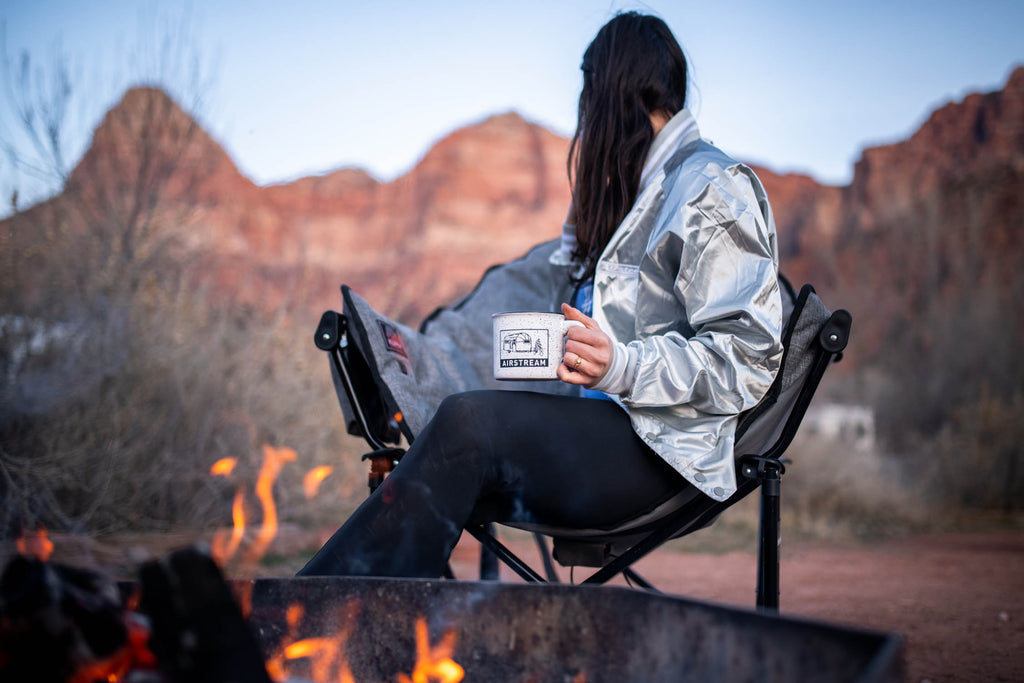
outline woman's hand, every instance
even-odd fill
[[[562,313],[567,319],[582,322],[584,327],[574,326],[568,329],[564,358],[557,370],[558,378],[566,383],[590,387],[594,385],[604,376],[611,364],[614,352],[614,346],[609,336],[603,332],[595,321],[567,303],[562,303],[561,308]]]

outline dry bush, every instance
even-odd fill
[[[781,525],[783,538],[858,540],[872,540],[928,529],[933,524],[915,481],[905,476],[902,461],[883,457],[872,451],[858,450],[842,440],[800,432],[784,456],[790,460],[781,482]],[[757,489],[722,514],[712,526],[673,542],[671,546],[686,551],[712,552],[753,551],[756,547],[760,518],[761,490]]]
[[[21,363],[9,391],[22,399],[5,402],[0,458],[6,527],[15,522],[100,534],[119,531],[230,524],[230,503],[236,486],[245,488],[256,523],[261,513],[252,491],[262,463],[264,444],[295,449],[300,457],[283,467],[274,491],[281,516],[302,521],[337,518],[364,494],[354,482],[364,478],[353,438],[341,434],[342,423],[324,357],[311,344],[311,328],[299,330],[287,315],[272,316],[210,305],[202,295],[184,285],[173,291],[165,284],[90,313],[77,341],[55,343]],[[305,501],[301,476],[314,465],[331,464],[336,470],[322,485],[319,500]],[[240,461],[230,480],[211,476],[210,465],[224,456]],[[30,405],[22,398],[30,393],[36,397]]]
[[[903,210],[890,215],[870,214],[878,223],[873,231],[849,231],[849,243],[836,245],[849,269],[847,277],[837,276],[839,291],[825,298],[848,307],[855,317],[850,345],[851,361],[857,354],[858,398],[874,407],[880,439],[922,486],[935,486],[926,498],[949,505],[964,505],[997,510],[1006,507],[1007,495],[997,486],[987,487],[988,500],[981,500],[982,488],[970,481],[980,471],[1002,480],[1010,457],[980,442],[1002,438],[996,433],[981,437],[975,424],[985,422],[979,403],[989,400],[1009,407],[1024,384],[1024,366],[1018,358],[1024,343],[1024,323],[1016,312],[1024,292],[1024,272],[1020,266],[1024,179],[1021,164],[990,159],[985,166],[945,180],[930,193],[924,193]],[[958,471],[956,451],[973,450],[971,472]],[[1008,444],[1013,426],[1008,422],[1004,426]],[[846,218],[854,225],[859,219],[855,213]]]
[[[932,506],[938,509],[961,508],[968,510],[996,510],[1004,512],[1019,510],[1024,502],[1024,394],[1019,389],[1008,401],[984,391],[977,401],[953,411],[951,418],[937,434],[922,440],[914,466],[920,473],[920,483]]]
[[[363,494],[355,480],[365,479],[354,439],[345,436],[324,357],[311,343],[315,324],[294,301],[269,311],[238,307],[227,292],[211,293],[199,284],[205,264],[176,244],[175,236],[188,234],[188,213],[130,206],[122,213],[112,201],[100,217],[83,197],[67,192],[60,200],[11,218],[3,231],[6,268],[0,269],[0,421],[0,529],[15,534],[18,526],[42,523],[54,530],[98,534],[186,525],[200,528],[231,523],[230,507],[236,486],[245,487],[255,523],[262,513],[252,490],[262,463],[264,445],[293,448],[300,456],[282,470],[275,489],[282,517],[336,522]],[[304,500],[301,475],[313,465],[335,466],[316,501]],[[209,475],[210,465],[221,457],[237,457],[239,464],[229,481]],[[145,194],[158,193],[164,178],[138,177]]]
[[[881,435],[888,448],[901,455],[907,469],[913,469],[927,500],[948,507],[996,510],[1020,509],[1022,502],[1021,426],[1024,415],[1020,387],[1024,385],[1024,366],[1018,360],[1023,332],[1019,321],[1010,314],[1024,290],[1024,276],[1019,274],[999,287],[989,282],[961,292],[952,302],[931,302],[920,317],[888,348],[887,381],[876,405]]]
[[[786,455],[792,460],[783,478],[782,491],[783,528],[806,536],[872,538],[900,534],[910,530],[923,528],[927,523],[927,512],[921,504],[917,491],[902,471],[902,464],[869,451],[860,451],[840,441],[809,435],[798,435]]]

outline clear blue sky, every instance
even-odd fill
[[[260,185],[349,166],[361,166],[386,181],[409,169],[435,141],[457,127],[512,108],[566,136],[573,130],[581,54],[600,26],[618,9],[637,9],[662,15],[682,43],[692,66],[691,105],[706,136],[737,157],[781,171],[808,172],[824,182],[846,183],[862,147],[906,138],[936,106],[973,92],[1000,89],[1013,66],[1024,64],[1024,3],[1019,0],[807,2],[653,0],[647,3],[532,0],[505,3],[462,0],[371,2],[295,0],[213,0],[190,6],[191,44],[209,80],[198,113],[206,129],[223,144],[244,173]],[[16,58],[25,48],[44,64],[58,39],[77,70],[83,94],[68,145],[73,156],[81,153],[103,112],[118,99],[138,66],[130,46],[165,16],[182,17],[182,3],[121,0],[0,0],[9,56]],[[16,181],[5,159],[0,174],[4,206]]]

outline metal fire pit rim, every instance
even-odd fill
[[[901,641],[903,635],[853,624],[833,622],[824,619],[781,612],[769,612],[730,603],[672,593],[656,592],[621,586],[557,583],[513,583],[467,579],[452,580],[440,579],[361,576],[297,576],[293,577],[259,577],[230,579],[228,583],[250,583],[254,584],[288,581],[317,583],[350,582],[378,584],[382,587],[390,584],[394,586],[419,585],[428,590],[440,585],[440,590],[448,590],[452,587],[457,590],[480,592],[521,592],[525,593],[544,592],[558,594],[573,593],[615,596],[622,596],[628,600],[671,602],[702,611],[727,612],[770,623],[786,622],[824,629],[838,630],[868,637],[891,638]]]
[[[435,628],[454,627],[467,636],[464,618],[477,619],[476,612],[495,610],[492,619],[518,619],[507,612],[509,605],[530,609],[540,604],[580,618],[556,620],[555,628],[574,628],[579,624],[589,624],[592,629],[622,628],[627,637],[614,636],[612,640],[631,643],[651,651],[642,627],[650,622],[670,626],[682,640],[692,639],[694,625],[708,626],[721,638],[723,629],[745,634],[734,640],[754,652],[813,640],[829,648],[848,649],[859,662],[857,676],[842,680],[864,682],[901,680],[903,639],[902,635],[801,616],[772,613],[673,594],[665,594],[617,586],[509,583],[493,581],[368,577],[296,577],[287,579],[257,578],[234,581],[250,583],[254,604],[278,594],[324,602],[359,597],[417,610],[429,616]],[[786,676],[776,677],[768,675],[758,680],[787,680]],[[673,648],[682,644],[681,640],[670,640]],[[708,644],[721,643],[713,638]],[[553,637],[565,640],[566,635]]]
[[[254,595],[263,587],[288,585],[299,587],[303,585],[319,588],[342,584],[363,588],[366,595],[383,591],[421,591],[438,594],[479,595],[535,596],[542,595],[556,599],[575,597],[589,601],[635,604],[641,613],[645,605],[657,604],[730,621],[737,621],[765,629],[807,630],[849,640],[876,643],[873,656],[858,681],[885,681],[887,674],[900,668],[903,643],[902,635],[854,625],[835,623],[803,615],[773,613],[732,604],[694,598],[676,594],[659,593],[618,586],[601,586],[574,584],[524,584],[487,581],[426,579],[403,579],[384,577],[296,577],[291,579],[270,579],[232,580],[252,583]]]

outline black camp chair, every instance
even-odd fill
[[[534,529],[545,571],[543,577],[497,539],[493,525],[470,526],[466,530],[482,544],[481,578],[497,578],[496,557],[527,582],[558,582],[551,556],[564,565],[594,567],[598,570],[581,582],[587,584],[602,584],[620,574],[629,582],[650,590],[657,590],[630,567],[669,539],[676,538],[709,526],[723,512],[760,486],[761,500],[756,607],[775,612],[779,604],[779,558],[781,480],[787,460],[782,457],[795,436],[813,396],[829,364],[840,360],[848,341],[852,317],[843,309],[830,313],[809,284],[803,287],[798,296],[784,278],[780,278],[791,309],[783,338],[784,354],[780,371],[762,402],[741,416],[736,439],[738,491],[723,503],[706,496],[668,501],[639,523],[619,531],[599,532],[556,529]],[[370,461],[369,489],[374,490],[405,453],[398,445],[401,434],[393,418],[388,415],[367,363],[347,338],[348,321],[344,315],[332,311],[324,312],[315,334],[315,345],[328,353],[339,401],[344,393],[353,410],[354,418],[348,426],[349,433],[363,437],[373,450],[363,458]],[[552,537],[553,552],[549,554],[544,537]]]

